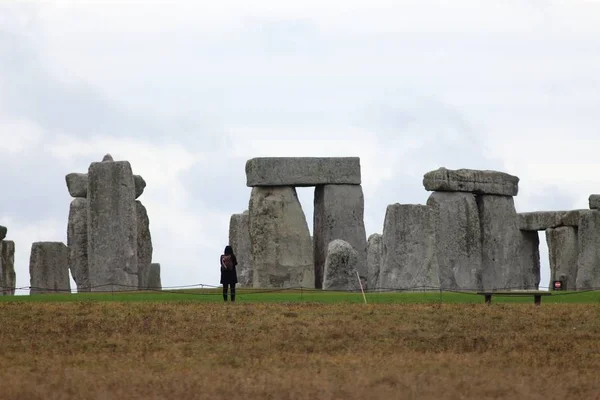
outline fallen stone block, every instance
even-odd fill
[[[348,242],[337,239],[329,243],[324,270],[323,285],[323,290],[359,290],[360,286],[357,273],[357,268],[359,260],[358,253]]]
[[[240,214],[233,214],[230,219],[229,230],[229,243],[232,247],[238,262],[236,269],[238,274],[238,282],[241,287],[253,287],[252,250],[250,241],[249,222],[249,212],[247,210]]]
[[[87,199],[81,198],[74,198],[71,203],[69,212],[67,234],[67,246],[69,251],[68,262],[72,277],[76,284],[78,292],[90,292],[90,287],[88,261],[88,203]]]
[[[428,172],[424,175],[423,184],[427,191],[458,192],[468,192],[478,194],[486,194],[510,196],[516,196],[518,192],[518,188],[519,178],[515,176],[502,172],[487,170],[474,170],[466,169],[450,170],[442,167],[436,170]]]
[[[67,293],[71,293],[69,274],[69,267],[68,262],[69,252],[67,246],[61,242],[32,242],[29,267],[30,277],[30,294]]]
[[[525,231],[538,231],[561,226],[563,217],[566,211],[542,211],[536,212],[517,213],[519,229]]]
[[[340,184],[361,185],[361,177],[360,159],[356,157],[335,157],[329,158],[307,157],[267,157],[265,158],[255,158],[248,160],[245,167],[248,187],[263,186],[295,186],[299,187],[332,184]]]
[[[138,269],[138,289],[145,290],[148,286],[149,272],[152,259],[153,251],[152,239],[150,231],[150,224],[148,214],[145,206],[138,199],[135,203],[136,210],[137,232],[137,247]]]
[[[578,228],[571,226],[566,226],[562,227],[552,228],[546,230],[546,240],[549,252],[550,276],[550,280],[549,287],[552,287],[552,282],[558,280],[562,280],[564,290],[576,290],[577,271],[578,259]]]
[[[323,270],[329,243],[337,239],[347,241],[358,253],[358,270],[364,285],[368,287],[367,276],[367,244],[366,231],[364,225],[364,197],[361,185],[320,185],[315,188],[314,195],[314,213],[313,224],[314,244],[315,288],[321,288]]]
[[[594,211],[581,214],[578,229],[578,256],[576,286],[576,290],[595,289],[600,289],[600,211]]]
[[[14,265],[15,247],[15,243],[12,241],[0,240],[0,295],[6,296],[15,294],[16,284],[16,275]]]
[[[592,209],[597,210],[595,209],[600,209],[600,194],[593,194],[589,196],[589,208]]]
[[[369,236],[367,243],[367,271],[368,269],[367,287],[370,289],[375,289],[377,288],[381,266],[382,244],[382,235],[376,233]]]
[[[162,290],[161,275],[161,268],[160,263],[151,263],[149,271],[148,280],[148,284],[147,288],[150,290]]]

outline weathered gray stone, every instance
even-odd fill
[[[525,275],[520,257],[522,235],[518,227],[518,222],[513,198],[509,196],[487,195],[481,195],[476,197],[482,233],[482,280],[484,290],[499,289],[518,289],[524,287]]]
[[[92,291],[108,291],[131,290],[138,287],[137,231],[134,181],[130,163],[126,161],[116,162],[95,162],[90,165],[88,173],[89,178],[88,187],[88,254],[89,276]]]
[[[16,286],[16,275],[14,267],[15,245],[13,241],[0,240],[0,295],[14,295]]]
[[[6,238],[7,232],[7,228],[3,226],[0,225],[0,240],[2,240]]]
[[[386,210],[383,233],[382,262],[378,287],[388,289],[410,289],[418,290],[439,288],[440,284],[439,275],[439,269],[435,252],[435,221],[433,209],[424,205],[397,204],[388,205]]]
[[[59,293],[71,293],[68,262],[69,252],[67,246],[61,242],[32,242],[29,267],[30,277],[30,294]]]
[[[429,172],[424,175],[423,184],[426,190],[433,191],[468,192],[479,194],[492,194],[510,196],[516,196],[518,192],[518,188],[519,178],[515,176],[502,172],[487,170],[474,170],[466,169],[450,170],[443,167]]]
[[[357,185],[361,184],[361,176],[360,159],[356,157],[333,157],[329,158],[307,157],[268,157],[264,158],[255,158],[248,160],[245,167],[248,187],[261,186],[295,186],[299,187],[329,184],[352,184]]]
[[[367,266],[368,274],[367,287],[370,289],[376,289],[378,284],[380,270],[381,268],[382,244],[382,235],[376,233],[369,236],[367,243]]]
[[[136,207],[137,231],[137,248],[138,270],[138,288],[144,290],[148,287],[149,272],[152,259],[153,250],[152,239],[150,231],[150,223],[146,208],[138,199],[135,203]]]
[[[149,272],[148,281],[148,289],[151,290],[161,290],[162,288],[161,277],[160,268],[161,270],[160,263],[151,263]]]
[[[67,239],[67,246],[69,250],[68,262],[72,277],[76,284],[78,292],[90,292],[90,287],[88,261],[88,203],[87,199],[81,198],[76,198],[71,202],[68,220]]]
[[[443,289],[458,290],[482,290],[482,259],[481,230],[477,205],[475,195],[470,193],[450,192],[433,192],[426,203],[434,210],[436,234],[436,253],[439,266],[440,285]]]
[[[360,286],[357,274],[356,275],[359,259],[358,253],[347,241],[337,239],[329,243],[324,270],[323,285],[323,289],[328,290],[359,290]]]
[[[314,283],[314,272],[312,246],[307,222],[296,192],[295,187],[253,187],[249,203],[249,228],[253,265],[253,288],[292,287],[312,287]]]
[[[592,209],[597,210],[595,209],[600,209],[600,194],[593,194],[589,196],[589,208]]]
[[[135,192],[135,197],[136,199],[140,197],[143,193],[146,186],[146,183],[144,179],[139,175],[133,175],[134,180]]]
[[[586,213],[581,213],[578,230],[578,258],[576,284],[577,290],[592,289],[600,288],[600,211],[593,211]]]
[[[517,213],[519,229],[525,231],[538,231],[561,226],[563,215],[568,211],[541,211],[537,212]]]
[[[364,197],[361,185],[320,185],[315,188],[314,195],[314,214],[313,223],[314,245],[315,287],[321,289],[323,270],[329,243],[337,238],[346,241],[358,252],[358,270],[364,286],[368,287],[367,276],[367,241],[364,223]]]
[[[88,183],[88,175],[85,173],[68,173],[65,178],[67,187],[70,195],[75,198],[83,198],[87,197]]]
[[[236,268],[238,275],[238,282],[241,287],[252,287],[253,283],[252,264],[252,249],[250,241],[249,224],[249,213],[247,209],[241,214],[233,214],[230,219],[229,230],[229,243],[232,247],[236,256],[238,263]]]
[[[103,157],[102,162],[112,162],[114,161],[113,157],[109,154],[108,153]]]
[[[549,252],[550,276],[549,288],[554,280],[562,280],[564,290],[576,290],[578,255],[578,228],[571,226],[566,226],[562,227],[552,228],[546,230],[546,240]]]
[[[539,235],[537,231],[520,231],[521,237],[520,243],[519,256],[522,274],[522,280],[518,280],[514,283],[518,289],[531,290],[536,290],[539,288],[540,278],[540,264],[539,241]]]
[[[589,213],[594,211],[587,209],[579,209],[577,210],[573,210],[567,211],[562,215],[561,220],[561,225],[563,226],[567,226],[578,227],[580,218],[582,213]]]

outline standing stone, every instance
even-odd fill
[[[356,269],[358,265],[358,253],[348,242],[338,239],[329,243],[324,270],[323,289],[328,290],[358,290],[360,287],[356,273]]]
[[[435,217],[436,239],[436,252],[439,268],[440,285],[443,289],[458,290],[482,290],[482,257],[481,230],[477,205],[475,195],[470,193],[450,192],[433,192],[426,203],[433,209]]]
[[[372,290],[377,288],[381,266],[382,244],[382,235],[376,233],[369,236],[368,240],[367,249],[367,262],[368,276],[367,287]]]
[[[253,187],[249,203],[249,232],[252,251],[253,273],[253,288],[313,287],[314,283],[314,273],[312,247],[308,225],[294,187]]]
[[[12,241],[0,240],[0,295],[14,295],[16,287],[16,275],[14,267],[15,243]]]
[[[578,255],[578,228],[570,226],[565,226],[546,230],[546,240],[549,252],[550,276],[550,281],[549,288],[554,280],[562,280],[564,290],[576,290]]]
[[[253,283],[252,264],[252,250],[250,241],[249,224],[249,213],[247,209],[241,214],[233,214],[230,219],[229,230],[229,243],[232,247],[238,262],[236,269],[238,274],[238,282],[241,287],[252,287]]]
[[[499,289],[520,289],[524,284],[524,272],[520,256],[521,243],[522,237],[518,225],[518,220],[513,197],[494,195],[480,195],[477,199],[482,238],[482,278],[484,290]]]
[[[137,247],[138,269],[138,285],[139,289],[144,290],[148,287],[148,280],[150,267],[152,259],[153,249],[149,219],[146,208],[138,199],[135,203],[136,209],[137,231]]]
[[[90,287],[88,263],[88,203],[87,199],[81,198],[76,198],[71,202],[68,220],[67,239],[67,244],[69,251],[68,262],[72,277],[76,284],[78,292],[91,292]]]
[[[0,226],[0,240],[6,239],[5,238],[7,234],[7,228],[3,226]]]
[[[578,232],[578,245],[579,251],[577,267],[576,290],[592,289],[596,289],[600,288],[600,210],[587,213],[582,213],[580,217]]]
[[[465,169],[451,170],[444,168],[440,168],[424,174],[423,184],[426,190],[431,191],[462,192],[467,192],[479,194],[491,194],[509,196],[516,196],[518,193],[518,188],[519,178],[503,172],[487,170],[475,170]]]
[[[68,248],[63,242],[32,242],[29,268],[30,276],[30,294],[41,294],[62,292],[71,293],[68,262],[69,254]]]
[[[536,290],[539,288],[540,278],[540,264],[539,241],[539,235],[537,231],[521,231],[521,237],[519,255],[521,263],[522,276],[522,280],[514,283],[521,289],[530,290]]]
[[[90,283],[93,291],[108,291],[131,290],[138,287],[137,232],[137,219],[136,214],[134,181],[130,163],[126,161],[111,162],[95,162],[90,165],[88,173],[89,178],[88,187],[88,259]]]
[[[150,266],[148,280],[148,284],[147,288],[150,290],[161,290],[162,288],[160,269],[160,263],[151,263]]]
[[[83,198],[87,197],[88,175],[84,173],[71,173],[66,175],[66,184],[69,192],[72,197],[77,198]]]
[[[439,269],[435,252],[435,225],[434,211],[429,207],[424,205],[396,204],[388,205],[386,212],[383,232],[382,263],[379,279],[379,287],[391,289],[431,289],[440,288]]]
[[[361,185],[323,185],[315,187],[314,202],[314,217],[313,226],[314,242],[315,288],[322,288],[323,271],[329,243],[334,240],[339,239],[346,241],[358,252],[358,269],[363,285],[367,286],[368,273],[367,268],[367,241],[364,223],[364,197]]]

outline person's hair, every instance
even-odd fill
[[[233,255],[234,253],[232,247],[229,245],[227,245],[224,250],[224,254],[227,255]]]

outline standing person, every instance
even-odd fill
[[[237,261],[236,257],[231,246],[227,245],[224,250],[224,254],[220,256],[221,273],[221,277],[220,282],[223,286],[223,295],[224,301],[227,301],[228,285],[231,289],[231,301],[235,303],[235,286],[238,281],[236,269]]]

